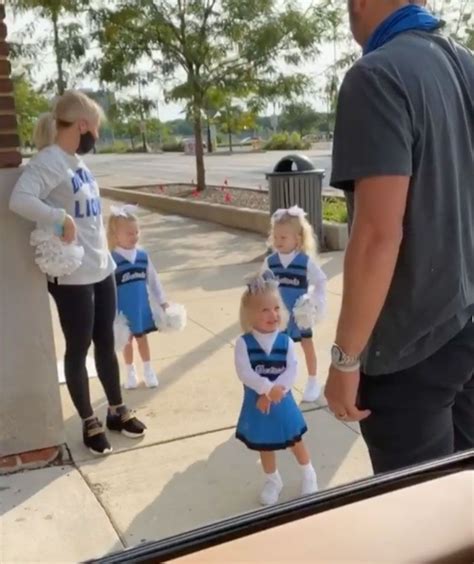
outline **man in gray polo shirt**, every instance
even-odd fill
[[[353,37],[364,47],[364,55],[346,75],[339,96],[333,154],[332,185],[352,195],[355,211],[344,267],[344,294],[326,393],[331,409],[340,420],[360,421],[375,472],[391,470],[474,447],[474,168],[474,60],[471,52],[445,37],[433,17],[416,2],[389,0],[348,0]]]

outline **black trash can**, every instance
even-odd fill
[[[266,175],[269,185],[270,209],[271,215],[279,208],[287,208],[297,205],[305,210],[308,215],[308,219],[314,229],[320,249],[324,247],[322,223],[322,182],[326,172],[321,169],[316,169],[310,159],[304,155],[295,154],[284,157],[275,166],[273,172]]]

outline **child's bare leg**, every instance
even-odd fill
[[[305,356],[308,373],[308,378],[303,396],[303,401],[308,402],[313,402],[317,400],[321,393],[321,388],[319,383],[317,380],[317,358],[314,343],[312,338],[303,338],[301,341],[302,348]]]
[[[129,366],[133,364],[134,357],[133,348],[133,337],[131,337],[129,341],[125,347],[123,351],[124,360],[126,365]]]
[[[133,363],[134,358],[133,345],[133,337],[131,337],[129,341],[125,347],[123,353],[124,359],[126,366],[127,376],[127,380],[124,386],[127,389],[134,389],[138,387],[138,379],[135,367]]]
[[[317,371],[317,360],[314,342],[312,338],[302,338],[301,343],[305,357],[308,374],[309,377],[316,377]]]
[[[149,362],[150,362],[151,358],[150,349],[147,336],[146,335],[139,337],[136,339],[139,352],[141,358],[144,363]]]
[[[291,448],[297,460],[300,465],[305,465],[310,464],[311,460],[309,452],[303,440],[302,439]]]
[[[159,385],[157,376],[151,364],[151,357],[149,344],[148,337],[145,335],[137,338],[137,343],[140,355],[143,362],[144,378],[147,387],[151,388],[155,388]]]
[[[260,497],[260,501],[263,506],[272,505],[278,502],[279,496],[283,486],[281,478],[277,470],[276,461],[276,456],[275,452],[268,451],[260,452],[261,463],[265,474],[265,482]]]
[[[317,478],[315,470],[312,464],[309,452],[303,440],[301,440],[292,447],[292,450],[300,466],[302,476],[301,495],[308,495],[317,492],[318,490]]]
[[[276,462],[276,457],[275,452],[271,451],[261,451],[260,455],[262,467],[266,475],[267,474],[272,474],[277,471]]]

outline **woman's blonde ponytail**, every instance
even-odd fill
[[[37,121],[33,135],[33,140],[36,147],[38,151],[53,144],[55,140],[56,134],[56,123],[52,113],[48,112],[41,115]]]

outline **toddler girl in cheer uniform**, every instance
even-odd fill
[[[320,395],[321,388],[317,378],[317,361],[311,328],[300,329],[295,319],[295,308],[304,298],[308,298],[318,317],[323,315],[326,305],[326,283],[327,279],[324,273],[316,263],[316,239],[312,228],[306,218],[306,213],[300,208],[295,206],[288,209],[281,209],[274,213],[272,220],[270,239],[270,244],[275,252],[265,259],[262,271],[271,271],[279,281],[279,290],[285,305],[290,315],[289,322],[286,331],[293,341],[301,343],[305,356],[308,373],[308,378],[303,397],[303,401],[310,402],[316,401]]]
[[[238,376],[244,385],[244,398],[235,436],[244,443],[248,448],[259,452],[265,476],[264,484],[260,499],[262,505],[271,505],[276,503],[284,484],[277,469],[275,451],[291,448],[300,466],[302,476],[301,495],[308,495],[318,490],[316,474],[311,462],[310,456],[302,438],[308,429],[303,416],[293,397],[291,390],[297,375],[297,363],[294,344],[287,334],[280,330],[285,327],[286,311],[278,290],[278,281],[269,272],[263,276],[257,276],[250,281],[241,299],[240,320],[244,334],[236,341],[235,356],[235,365]]]
[[[117,266],[115,273],[118,301],[117,309],[119,313],[124,315],[130,328],[131,337],[123,352],[127,371],[127,380],[124,387],[131,390],[138,387],[138,378],[134,363],[133,340],[137,342],[138,349],[143,363],[143,374],[146,385],[151,388],[158,386],[158,380],[150,360],[150,351],[147,334],[157,330],[150,302],[150,297],[165,310],[168,306],[163,289],[155,269],[146,251],[137,247],[140,235],[138,220],[136,214],[136,206],[126,205],[122,207],[112,206],[108,226],[108,243]]]

